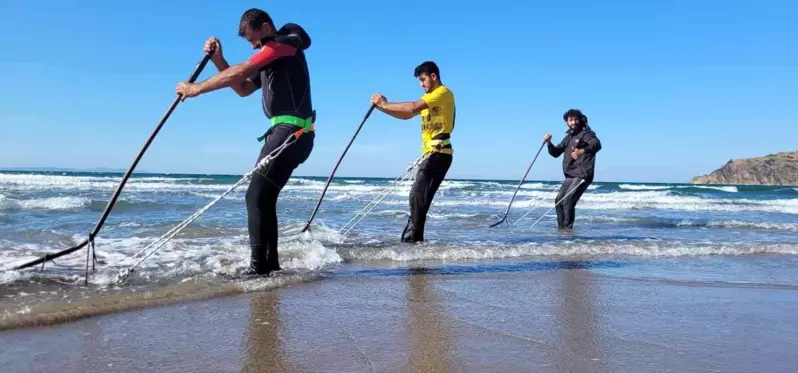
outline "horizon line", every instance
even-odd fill
[[[0,172],[67,172],[103,174],[123,174],[128,170],[119,168],[107,167],[99,167],[87,169],[64,167],[38,167],[34,166],[26,167],[0,166]],[[244,174],[224,173],[206,173],[184,172],[156,172],[145,170],[140,171],[136,171],[130,176],[141,175],[176,175],[199,176],[241,176]],[[625,180],[617,181],[595,180],[594,183],[607,183],[654,184],[682,184],[693,185],[688,181],[633,181]],[[475,178],[447,177],[446,180],[465,181],[497,181],[508,182],[513,181],[517,182],[520,179],[486,178]],[[332,179],[394,179],[396,176],[340,176],[336,175]],[[318,176],[303,174],[294,174],[292,178],[318,178],[327,179],[329,175]],[[562,183],[561,179],[554,180],[546,179],[527,179],[526,182],[537,182]]]

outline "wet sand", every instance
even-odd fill
[[[0,366],[3,372],[545,372],[785,372],[798,370],[798,287],[613,277],[591,271],[576,261],[554,267],[531,271],[459,274],[438,272],[420,268],[406,268],[371,276],[366,270],[269,290],[88,318],[65,324],[0,332]]]

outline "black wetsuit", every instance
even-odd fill
[[[291,123],[287,116],[305,119],[315,117],[312,105],[309,74],[304,52],[311,44],[309,35],[297,24],[287,24],[276,32],[275,36],[263,41],[263,48],[249,59],[263,66],[258,75],[249,79],[263,91],[262,107],[265,113],[273,125],[266,131],[264,144],[256,163],[284,143],[286,139],[304,126]],[[312,151],[315,134],[311,131],[306,131],[296,142],[288,146],[269,166],[254,173],[246,194],[246,201],[251,252],[251,273],[264,274],[280,269],[277,250],[278,244],[278,225],[276,207],[278,195],[298,166],[307,160]]]
[[[432,152],[429,157],[420,164],[417,172],[415,181],[410,192],[410,215],[401,237],[402,241],[411,243],[424,241],[424,232],[427,215],[434,197],[438,189],[445,177],[453,161],[453,156],[450,154],[445,154],[437,152]]]
[[[555,203],[559,202],[556,207],[558,228],[563,229],[572,228],[575,220],[575,206],[594,178],[595,158],[597,152],[601,150],[601,144],[595,133],[587,126],[581,126],[573,130],[569,129],[566,136],[558,145],[554,145],[549,141],[548,146],[548,152],[555,158],[563,154],[563,171],[565,179],[556,198]],[[570,154],[574,148],[581,149],[585,151],[576,161]],[[579,184],[584,179],[583,183]],[[572,193],[565,197],[570,192]]]

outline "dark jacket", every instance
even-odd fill
[[[556,158],[564,154],[563,163],[563,171],[565,177],[585,179],[585,182],[592,182],[594,177],[595,159],[595,154],[601,150],[601,144],[595,133],[589,126],[584,126],[575,130],[568,129],[566,137],[557,145],[553,145],[550,141],[548,144],[548,151],[550,155]],[[581,149],[585,151],[576,161],[571,157],[571,153],[574,148]]]
[[[310,78],[306,59],[304,51],[310,47],[311,41],[310,37],[302,27],[296,24],[288,23],[282,27],[270,38],[263,40],[264,47],[252,57],[267,62],[258,74],[250,78],[257,87],[262,87],[263,94],[262,105],[267,118],[283,115],[290,115],[302,118],[309,118],[314,115],[311,97]]]

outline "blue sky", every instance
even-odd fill
[[[582,108],[605,146],[597,160],[597,181],[680,182],[711,171],[731,159],[798,149],[798,122],[794,111],[798,102],[798,4],[790,1],[576,1],[555,5],[551,2],[493,0],[489,5],[448,0],[432,2],[310,1],[297,2],[143,1],[10,1],[0,4],[0,30],[5,37],[0,59],[3,82],[0,86],[0,166],[127,167],[173,99],[176,82],[186,79],[202,55],[202,44],[208,36],[220,37],[228,62],[241,62],[253,52],[248,44],[236,35],[241,13],[252,6],[268,10],[277,24],[296,21],[308,30],[314,43],[307,53],[310,64],[314,104],[318,112],[316,147],[309,160],[294,174],[327,176],[368,107],[371,93],[379,91],[393,101],[415,100],[423,93],[411,73],[421,61],[434,60],[441,66],[443,81],[455,92],[458,108],[457,126],[452,139],[456,156],[449,177],[519,179],[548,131],[559,141],[565,128],[560,115],[569,108]],[[256,93],[243,100],[228,88],[181,103],[140,163],[139,170],[181,173],[243,173],[252,166],[261,145],[255,140],[267,127]],[[399,121],[376,111],[369,119],[339,169],[338,176],[396,176],[420,154],[420,120]],[[561,180],[560,162],[543,151],[529,178]],[[215,70],[211,64],[200,78],[207,79]]]

